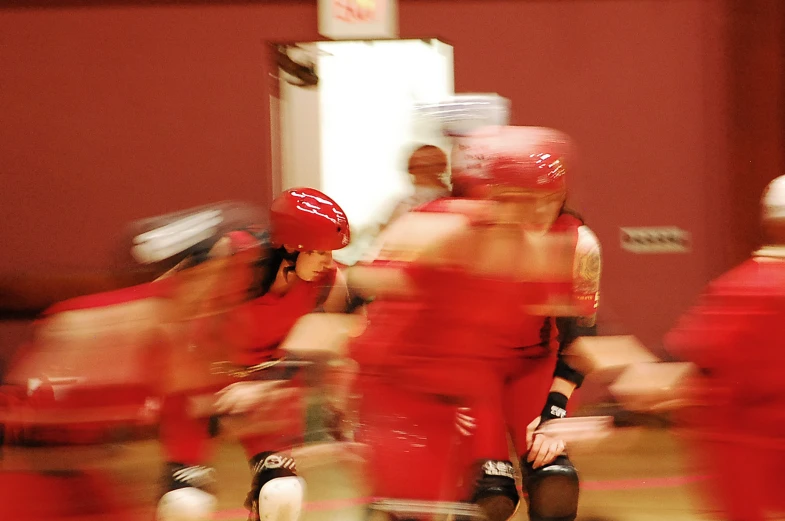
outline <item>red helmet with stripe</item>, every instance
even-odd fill
[[[497,186],[515,188],[535,192],[552,193],[565,192],[567,188],[567,164],[572,162],[572,145],[569,136],[551,128],[506,126],[481,129],[465,139],[459,146],[463,148],[461,161],[456,162],[456,168],[453,173],[453,182],[456,187],[477,191],[478,186]]]
[[[299,251],[329,251],[341,249],[350,243],[350,229],[346,214],[336,202],[320,191],[310,188],[294,188],[285,191],[274,200],[271,207],[270,228],[271,241],[276,246],[286,246]]]
[[[493,184],[543,192],[565,192],[567,187],[567,170],[566,165],[571,147],[569,137],[563,133],[552,129],[536,127],[504,127],[494,143],[494,152],[489,159],[486,166],[486,173]]]

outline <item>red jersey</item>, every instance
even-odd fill
[[[672,353],[699,366],[735,395],[751,405],[769,400],[785,401],[785,385],[781,374],[785,365],[785,350],[782,346],[782,340],[785,335],[785,259],[754,257],[735,268],[710,284],[697,305],[679,320],[678,324],[666,337],[665,344]]]
[[[374,302],[369,308],[369,324],[364,334],[353,342],[352,357],[360,363],[365,373],[380,374],[411,390],[454,397],[476,396],[487,392],[488,387],[498,381],[492,370],[494,363],[504,358],[506,354],[494,337],[494,331],[509,331],[518,324],[522,300],[521,282],[478,276],[459,268],[435,267],[412,264],[404,268],[409,278],[421,291],[422,297],[416,300]]]
[[[440,394],[466,394],[500,381],[486,370],[506,366],[500,361],[521,356],[521,348],[538,348],[534,356],[542,355],[555,346],[559,333],[552,318],[529,312],[533,304],[549,305],[553,297],[566,299],[593,310],[596,303],[596,288],[587,289],[582,282],[576,254],[585,242],[597,247],[596,239],[577,217],[563,213],[551,228],[552,233],[564,234],[569,240],[560,247],[565,247],[567,271],[550,280],[516,280],[514,276],[473,274],[464,269],[445,266],[429,267],[413,262],[375,260],[374,265],[400,267],[419,290],[419,299],[404,302],[376,301],[369,311],[370,325],[364,336],[356,341],[356,358],[368,370],[386,373],[409,386],[417,386],[423,391]],[[483,226],[485,205],[477,201],[445,199],[431,202],[416,211],[430,213],[451,213],[467,216],[474,226]],[[582,236],[593,240],[581,240]]]
[[[514,350],[513,355],[526,354],[529,349],[534,348],[554,349],[557,345],[559,333],[554,317],[521,313],[517,326],[507,332],[499,331],[502,336],[501,341]],[[561,294],[572,294],[574,300],[580,303],[588,298],[594,306],[595,294],[591,292],[587,295],[585,291],[579,291],[574,277],[572,281],[561,281],[549,283],[528,284],[525,289],[529,294],[529,301],[547,301],[550,293]],[[577,252],[579,240],[579,229],[584,225],[579,219],[569,214],[563,213],[557,219],[548,233],[567,233],[570,237],[573,252]]]
[[[574,302],[586,315],[590,314],[598,304],[598,287],[588,287],[583,279],[587,277],[579,265],[579,259],[585,250],[598,247],[596,238],[580,219],[568,213],[561,213],[548,232],[566,234],[570,237],[569,254],[574,254],[575,264],[573,271],[573,280],[521,283],[517,286],[523,300],[528,303],[537,302],[547,302],[551,295],[571,295]],[[499,345],[507,346],[508,353],[516,357],[532,348],[555,348],[559,334],[553,317],[519,312],[517,322],[504,329],[492,329],[487,333],[494,335]],[[477,202],[470,199],[447,199],[434,200],[420,207],[415,211],[431,213],[445,213],[458,212],[480,222],[483,218],[483,207]],[[488,297],[481,297],[477,302],[484,302]],[[480,304],[474,306],[479,309]]]
[[[230,313],[226,335],[228,343],[233,349],[232,362],[246,366],[254,365],[271,359],[278,356],[277,348],[300,318],[316,309],[334,283],[337,275],[337,269],[331,269],[314,281],[306,281],[298,280],[285,294],[281,295],[269,292],[234,309]]]

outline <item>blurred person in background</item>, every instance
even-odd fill
[[[707,493],[713,507],[718,507],[720,519],[730,521],[761,521],[775,518],[773,512],[785,512],[785,501],[782,494],[782,467],[785,461],[785,349],[782,342],[785,337],[785,176],[774,179],[767,187],[762,198],[762,225],[766,242],[751,258],[710,283],[695,306],[683,316],[665,338],[666,349],[677,358],[697,364],[702,374],[694,380],[692,404],[681,417],[693,442],[693,453],[710,472]]]
[[[362,230],[354,234],[355,238],[352,243],[342,255],[344,262],[348,265],[353,265],[359,258],[366,258],[375,253],[380,234],[392,223],[402,216],[419,206],[433,200],[439,199],[450,195],[450,189],[447,183],[448,173],[448,161],[447,156],[443,150],[435,145],[425,144],[417,144],[410,148],[406,161],[406,169],[412,185],[413,193],[395,203],[391,211],[382,215],[380,220],[367,226]]]
[[[0,519],[51,520],[81,518],[123,520],[149,519],[149,505],[145,510],[141,484],[122,480],[111,470],[118,457],[125,455],[118,444],[154,438],[158,409],[160,359],[165,351],[159,329],[162,318],[169,313],[168,284],[148,284],[65,300],[52,306],[34,323],[33,340],[18,351],[0,389],[0,408],[7,447],[0,477]]]
[[[428,144],[424,145],[417,145],[408,157],[407,170],[415,192],[398,203],[385,224],[381,226],[381,230],[402,215],[425,203],[450,195],[450,189],[445,178],[448,174],[448,163],[447,156],[443,150],[436,146]]]

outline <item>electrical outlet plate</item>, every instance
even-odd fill
[[[667,227],[626,227],[620,228],[620,241],[622,249],[633,253],[641,254],[685,253],[690,251],[690,234],[686,231],[674,226]]]

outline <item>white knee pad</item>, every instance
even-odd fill
[[[192,487],[187,487],[167,492],[159,501],[156,514],[156,521],[210,521],[217,507],[217,501],[215,496],[202,490]]]
[[[293,476],[273,478],[262,486],[258,499],[259,517],[260,521],[299,521],[303,508],[305,496],[305,482],[301,477]]]

